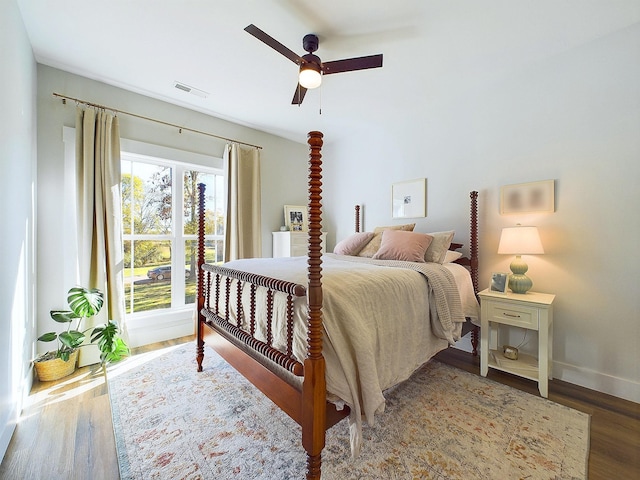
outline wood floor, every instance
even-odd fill
[[[111,418],[110,407],[104,375],[100,367],[82,367],[73,375],[58,382],[36,383],[26,407],[0,467],[0,479],[23,480],[66,479],[89,480],[117,480],[119,476]],[[558,380],[552,380],[549,387],[549,399],[587,413],[591,415],[591,436],[589,460],[589,480],[640,479],[640,405],[569,384]],[[439,360],[472,373],[479,373],[479,359],[459,350],[447,349],[436,356]],[[497,371],[490,371],[489,378],[530,393],[537,395],[537,386],[534,382]],[[192,336],[137,349],[132,353],[137,354],[191,341]]]

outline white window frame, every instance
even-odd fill
[[[130,348],[195,334],[195,304],[184,304],[184,282],[177,288],[172,277],[172,305],[182,305],[172,308],[126,314],[126,321]],[[223,159],[216,157],[124,138],[120,138],[122,158],[133,157],[156,164],[165,164],[172,167],[173,183],[182,192],[184,170],[196,169],[224,176]],[[175,241],[172,251],[172,263],[179,258],[184,258],[184,240],[197,239],[197,235],[184,235],[182,214],[183,208],[183,197],[177,194],[174,199],[172,210],[174,232],[167,239],[175,238],[177,233],[182,241]],[[65,147],[65,184],[69,181],[69,187],[75,177],[75,127],[63,127],[63,139]],[[73,241],[64,253],[66,267],[63,276],[66,284],[75,284],[77,276],[75,265],[77,254],[77,245]],[[66,231],[75,231],[75,183],[73,188],[65,188],[65,213],[64,222]],[[153,240],[159,240],[158,236],[154,235]],[[183,174],[177,175],[179,169]]]

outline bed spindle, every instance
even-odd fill
[[[355,205],[355,231],[356,233],[360,232],[360,205]]]
[[[256,306],[256,293],[257,287],[255,284],[251,284],[250,291],[250,330],[250,334],[253,338],[255,335],[255,330],[256,320],[255,316]]]
[[[478,192],[473,190],[470,194],[471,203],[470,222],[470,263],[471,277],[474,290],[476,297],[479,291],[478,284],[478,268],[479,264],[478,253],[478,217],[477,206]],[[474,325],[471,334],[472,354],[477,357],[479,338],[479,327]]]
[[[202,372],[202,364],[204,357],[204,318],[202,313],[205,304],[204,279],[202,268],[205,262],[205,228],[204,224],[205,210],[205,184],[199,182],[198,187],[198,230],[197,253],[197,309],[196,314],[197,318],[196,339],[196,351],[197,371]]]
[[[270,348],[273,344],[273,322],[272,324],[273,315],[274,295],[273,290],[269,289],[267,292],[267,344]]]
[[[214,310],[216,314],[219,314],[220,288],[221,278],[221,275],[217,274],[215,276],[215,299]]]
[[[287,297],[287,356],[293,356],[293,308],[294,304],[293,297],[290,293]]]
[[[308,212],[309,216],[308,281],[308,350],[304,365],[304,378],[302,396],[303,407],[302,420],[302,442],[307,454],[307,480],[320,480],[321,472],[321,452],[325,445],[326,407],[325,361],[322,352],[322,340],[323,330],[322,323],[321,248],[321,227],[322,173],[321,148],[323,144],[323,133],[315,131],[308,133],[309,155],[309,201]]]

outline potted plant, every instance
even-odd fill
[[[66,324],[66,330],[60,333],[53,332],[45,333],[39,337],[37,341],[48,342],[57,341],[57,349],[48,352],[38,357],[34,362],[39,379],[43,381],[49,381],[58,379],[70,374],[75,370],[78,354],[78,350],[89,335],[90,343],[98,346],[102,365],[118,361],[129,354],[129,349],[125,342],[118,336],[119,330],[117,323],[111,320],[105,324],[82,330],[83,321],[97,315],[100,311],[104,303],[104,294],[98,289],[90,289],[82,287],[72,287],[68,292],[67,298],[69,310],[52,310],[50,314],[53,320],[59,323]]]

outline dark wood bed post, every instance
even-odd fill
[[[308,348],[307,357],[304,362],[304,380],[302,390],[303,413],[302,422],[302,442],[307,455],[307,480],[321,480],[321,452],[325,445],[326,411],[325,361],[322,354],[323,332],[322,314],[321,257],[321,212],[322,188],[321,148],[323,144],[323,133],[315,131],[308,133],[309,155],[309,198],[308,213],[309,217],[308,280]]]
[[[479,290],[478,287],[478,267],[479,263],[478,256],[478,217],[477,206],[478,192],[473,190],[470,194],[471,203],[470,222],[471,222],[470,229],[470,259],[471,275],[474,291],[477,296]],[[475,325],[471,333],[471,340],[473,351],[473,355],[477,357],[478,339],[479,327]]]
[[[356,205],[355,208],[355,231],[356,233],[360,232],[360,205]]]
[[[204,218],[205,214],[204,204],[205,198],[205,184],[201,183],[198,186],[198,227],[197,278],[197,298],[196,333],[197,335],[196,348],[197,372],[201,372],[204,355],[204,320],[202,312],[204,305],[204,277],[205,273],[202,269],[202,266],[205,262]]]

